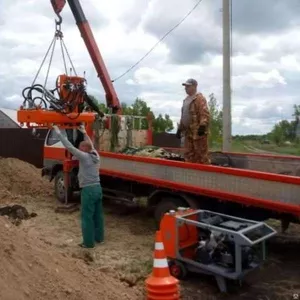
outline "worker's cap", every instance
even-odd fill
[[[196,80],[194,79],[189,79],[184,83],[181,84],[184,86],[197,86],[198,84]]]

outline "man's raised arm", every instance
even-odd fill
[[[53,125],[53,128],[58,136],[58,137],[67,150],[68,150],[75,156],[79,159],[84,158],[86,157],[86,153],[85,153],[82,151],[81,151],[72,145],[69,141],[61,132],[57,125]]]
[[[92,141],[88,135],[85,129],[84,125],[80,125],[78,128],[78,129],[84,136],[84,140],[90,143],[93,151],[94,149],[95,151],[94,145]]]

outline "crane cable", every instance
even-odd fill
[[[132,66],[119,76],[112,80],[112,82],[116,82],[118,80],[123,77],[133,69],[145,59],[161,42],[166,38],[177,28],[189,17],[196,8],[200,5],[203,0],[199,0],[189,12],[174,26],[169,30],[156,42],[152,48],[134,64]]]
[[[32,83],[32,85],[34,85],[39,74],[48,56],[50,49],[51,53],[47,72],[44,86],[46,87],[51,66],[54,54],[55,46],[56,46],[56,42],[59,38],[61,48],[62,56],[65,69],[66,75],[68,75],[68,73],[65,56],[65,51],[75,75],[77,76],[76,70],[73,64],[73,63],[63,39],[63,34],[61,30],[61,24],[57,25],[56,23],[56,26],[53,38],[49,46],[40,66],[36,75]]]
[[[24,99],[23,104],[25,108],[27,103],[29,108],[40,107],[43,103],[44,109],[50,108],[61,114],[68,116],[68,118],[74,120],[80,115],[79,111],[76,117],[71,117],[68,115],[70,112],[70,106],[73,112],[74,108],[74,103],[78,103],[77,98],[83,93],[86,94],[85,87],[80,87],[79,94],[73,96],[71,90],[66,97],[66,99],[62,99],[58,93],[59,97],[57,99],[54,94],[55,90],[58,92],[58,81],[56,81],[56,87],[52,90],[48,90],[46,87],[48,80],[49,74],[53,59],[54,53],[55,48],[57,40],[60,40],[60,44],[65,72],[68,77],[68,72],[65,53],[72,67],[70,71],[74,70],[75,75],[77,76],[77,74],[67,48],[63,40],[63,34],[61,30],[61,23],[56,22],[56,26],[54,36],[49,46],[31,86],[27,87],[23,89],[22,94]],[[50,57],[45,80],[43,85],[35,83],[49,53],[50,53]],[[37,92],[41,94],[40,96],[33,97],[32,92]],[[41,102],[37,105],[36,100],[38,100]]]

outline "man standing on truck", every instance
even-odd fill
[[[78,175],[79,185],[81,189],[81,219],[83,242],[79,246],[86,248],[94,248],[95,243],[102,243],[104,240],[104,221],[102,203],[102,189],[100,183],[99,171],[100,163],[100,158],[98,153],[95,149],[92,142],[87,134],[83,124],[78,129],[84,134],[84,140],[79,145],[79,149],[75,148],[61,132],[55,124],[53,127],[63,145],[73,154],[74,158],[79,160],[79,170]]]
[[[205,97],[200,93],[197,92],[197,88],[198,84],[195,79],[189,79],[184,83],[182,84],[185,88],[187,95],[183,102],[181,113],[181,118],[176,135],[179,139],[183,136],[184,140],[185,156],[185,160],[188,162],[206,164],[210,164],[210,161],[208,151],[208,135],[209,127],[210,115]]]

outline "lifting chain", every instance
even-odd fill
[[[66,54],[68,58],[71,65],[71,71],[73,70],[75,75],[77,76],[77,74],[67,48],[64,42],[63,37],[64,37],[61,28],[62,21],[62,17],[58,14],[57,13],[58,19],[59,20],[55,20],[55,29],[54,36],[49,46],[40,66],[36,75],[32,83],[32,87],[34,85],[46,60],[48,56],[50,51],[51,51],[48,67],[44,84],[44,87],[46,87],[52,62],[53,58],[57,39],[58,40],[60,41],[60,45],[62,56],[65,71],[66,75],[68,75],[68,71],[67,66],[65,55]]]
[[[74,70],[75,75],[77,76],[77,74],[72,61],[70,57],[69,53],[63,39],[63,34],[61,28],[62,18],[58,13],[58,20],[55,20],[55,30],[53,38],[49,46],[31,86],[27,87],[23,89],[22,94],[24,98],[23,106],[28,105],[29,108],[38,107],[43,107],[47,109],[52,106],[54,109],[63,113],[63,108],[59,104],[61,99],[54,96],[54,92],[58,90],[57,82],[54,89],[50,90],[46,88],[50,70],[52,64],[54,53],[55,48],[57,40],[60,40],[60,45],[63,61],[65,72],[68,77],[68,72],[66,60],[66,55],[71,65],[70,71]],[[36,84],[36,81],[44,64],[46,60],[49,55],[50,52],[50,57],[45,80],[44,85]],[[33,92],[38,92],[41,96],[33,97]],[[40,101],[39,105],[36,101]],[[82,92],[85,93],[84,89]],[[51,105],[48,107],[49,103]]]

